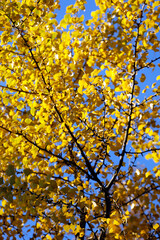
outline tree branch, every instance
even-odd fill
[[[126,127],[125,135],[122,148],[122,152],[121,154],[119,163],[115,173],[112,177],[107,186],[106,187],[107,190],[109,191],[112,186],[113,185],[120,170],[123,164],[125,153],[126,148],[128,140],[129,131],[131,124],[132,119],[133,105],[132,101],[133,99],[135,86],[136,76],[136,63],[137,53],[138,39],[140,35],[139,32],[140,24],[141,24],[143,16],[144,6],[145,8],[145,2],[141,11],[140,22],[140,23],[137,23],[137,36],[135,41],[134,50],[135,61],[133,67],[133,72],[134,70],[132,77],[132,85],[130,97],[129,108],[129,112],[127,128]]]
[[[94,178],[87,172],[79,166],[74,162],[66,159],[61,156],[61,154],[55,155],[57,154],[55,154],[50,151],[49,151],[45,148],[43,148],[39,146],[34,142],[29,139],[28,138],[28,137],[21,132],[22,133],[18,132],[14,132],[2,126],[0,126],[0,128],[4,129],[5,130],[10,133],[19,135],[24,137],[27,142],[28,142],[35,146],[40,150],[45,152],[52,156],[56,157],[58,159],[62,160],[66,165],[71,166],[71,165],[77,168],[86,175],[87,175],[88,178],[94,180]]]
[[[92,180],[93,179],[98,182],[100,186],[104,189],[104,187],[102,183],[98,177],[97,176],[97,175],[91,165],[88,159],[81,146],[78,142],[77,139],[72,132],[67,124],[65,123],[65,126],[73,140],[77,146],[81,153],[81,154],[85,161],[86,165],[92,176]],[[59,117],[61,122],[64,122],[64,121],[56,105],[54,104],[55,111],[56,111]]]

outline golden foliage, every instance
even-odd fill
[[[159,71],[160,27],[160,1],[148,0],[125,1],[111,0],[113,1],[96,0],[97,9],[91,13],[91,18],[87,20],[84,12],[87,1],[76,0],[74,4],[67,7],[65,15],[60,20],[57,15],[60,8],[59,0],[0,0],[0,7],[0,82],[0,115],[1,119],[0,128],[0,198],[1,202],[0,213],[0,239],[30,239],[54,239],[58,240],[67,238],[74,239],[110,239],[160,239],[160,233],[159,219],[160,213],[159,197],[160,157],[159,117],[160,101],[160,76],[154,76]],[[154,160],[154,169],[148,163]],[[27,229],[28,236],[24,235]]]

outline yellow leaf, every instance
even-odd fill
[[[145,174],[146,178],[147,178],[152,175],[150,171],[149,171]]]
[[[113,227],[109,229],[109,233],[114,233],[115,231],[115,229]]]
[[[145,93],[146,91],[146,89],[144,89],[143,88],[142,93]]]
[[[114,220],[113,223],[115,225],[120,225],[120,223],[116,220]]]
[[[153,83],[152,86],[152,88],[154,88],[156,84],[157,83]]]
[[[81,227],[78,225],[77,224],[76,229],[74,232],[76,234],[80,232],[81,231]]]
[[[130,180],[128,180],[127,183],[128,186],[132,185],[132,181]]]
[[[143,45],[146,49],[148,46],[146,39],[143,39],[142,43],[143,41]]]
[[[38,222],[36,225],[37,228],[41,228],[43,226]]]
[[[68,233],[70,229],[70,225],[67,225],[67,224],[63,226],[63,229]]]
[[[154,226],[153,224],[153,227],[156,231],[159,227],[159,224],[157,222]]]
[[[152,154],[150,153],[145,156],[145,157],[147,160],[152,159]]]
[[[52,240],[52,238],[48,233],[46,236],[46,239],[51,240]]]
[[[25,124],[26,122],[28,126],[32,121],[31,119],[27,118],[25,120]]]
[[[60,23],[60,26],[65,29],[67,28],[67,24],[65,20],[66,19],[62,19]]]
[[[2,208],[0,208],[0,216],[3,215],[4,211],[4,209]]]
[[[7,203],[7,202],[4,198],[2,201],[2,206],[5,207],[5,206]]]
[[[147,79],[146,78],[145,74],[142,73],[141,78],[140,76],[140,81],[143,82]]]
[[[160,1],[154,1],[153,4],[153,8],[158,7],[156,6],[160,6]]]
[[[145,230],[141,230],[141,232],[139,232],[143,235],[147,233],[146,232]]]
[[[83,237],[84,236],[84,232],[80,232],[80,237]]]
[[[151,129],[148,127],[145,129],[145,133],[149,134],[147,133],[149,133]]]
[[[76,226],[77,225],[71,224],[70,227],[71,230],[74,231]]]
[[[160,169],[159,169],[156,174],[156,177],[160,177]]]
[[[156,79],[157,81],[160,80],[160,75],[159,76],[158,75]]]

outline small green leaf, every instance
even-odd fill
[[[31,169],[27,168],[25,168],[24,171],[23,171],[26,176],[30,175],[33,171]]]
[[[6,173],[7,176],[11,176],[15,174],[15,172],[14,165],[10,164],[9,164],[7,168]]]
[[[0,185],[3,184],[3,177],[0,177]]]
[[[13,202],[13,197],[11,192],[9,193],[7,193],[5,197],[9,202]]]
[[[51,180],[50,183],[48,190],[51,191],[56,192],[57,190],[57,182],[55,180]]]
[[[10,177],[10,183],[11,185],[15,184],[15,175],[14,175]]]
[[[25,123],[29,124],[33,121],[31,119],[27,118],[25,119]]]

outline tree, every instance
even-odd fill
[[[160,65],[158,61],[160,57],[160,1],[148,0],[131,0],[113,1],[95,0],[98,9],[91,13],[91,19],[84,20],[85,0],[76,0],[74,4],[67,7],[66,12],[62,19],[58,23],[57,16],[60,5],[58,0],[0,0],[0,28],[1,34],[0,57],[1,98],[0,107],[0,136],[1,140],[0,147],[1,158],[0,165],[0,231],[1,239],[57,239],[93,239],[97,240],[112,239],[132,240],[139,239],[152,240],[160,238],[160,169],[159,161],[160,155],[159,119],[160,99],[160,76],[154,77]]]

